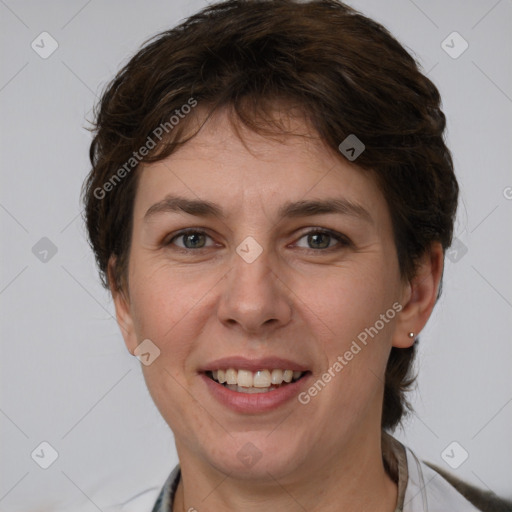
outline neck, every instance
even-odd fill
[[[242,510],[249,512],[259,512],[273,509],[285,512],[333,512],[341,510],[369,510],[376,512],[392,512],[396,509],[398,492],[396,484],[386,472],[382,459],[381,435],[380,430],[376,436],[353,439],[342,452],[335,452],[328,458],[324,457],[295,469],[289,474],[276,478],[268,472],[268,477],[250,481],[237,478],[236,472],[226,475],[193,457],[188,457],[177,443],[181,469],[181,477],[174,500],[173,512],[191,511],[210,512],[233,512]]]

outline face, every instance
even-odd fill
[[[146,166],[141,173],[134,206],[134,220],[128,272],[128,294],[114,298],[128,349],[133,353],[142,340],[150,340],[161,352],[151,364],[142,366],[147,386],[160,412],[173,431],[181,462],[188,460],[254,480],[269,473],[282,480],[293,473],[325,467],[331,459],[350,454],[359,441],[380,432],[381,407],[385,369],[406,288],[400,276],[389,211],[385,199],[370,175],[330,150],[317,139],[291,136],[274,141],[242,129],[245,146],[233,131],[226,114],[219,114],[208,122],[194,139],[163,161]],[[302,134],[308,127],[297,119],[291,122]]]

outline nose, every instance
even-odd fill
[[[292,308],[291,293],[284,281],[284,276],[280,276],[277,264],[273,263],[269,251],[264,249],[257,259],[251,262],[246,261],[236,252],[233,256],[233,265],[226,277],[218,308],[218,316],[221,322],[231,328],[237,326],[246,333],[264,335],[289,323],[292,316]]]

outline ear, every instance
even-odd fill
[[[399,313],[393,338],[392,346],[399,348],[406,348],[412,346],[418,334],[424,327],[432,312],[436,302],[443,271],[444,259],[444,252],[442,246],[439,242],[435,242],[419,261],[416,274],[404,287],[401,303],[403,308]],[[413,337],[408,336],[410,332],[414,333]]]
[[[129,296],[126,283],[121,287],[119,287],[115,278],[115,266],[116,260],[115,256],[111,256],[108,263],[107,276],[113,300],[115,306],[116,318],[124,339],[126,347],[131,354],[134,355],[134,351],[138,344],[135,332]]]

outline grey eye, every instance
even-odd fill
[[[169,245],[174,244],[183,249],[200,249],[208,247],[207,243],[207,239],[210,238],[205,232],[195,230],[193,231],[183,232],[173,237],[168,243]],[[181,243],[177,243],[179,239]]]

